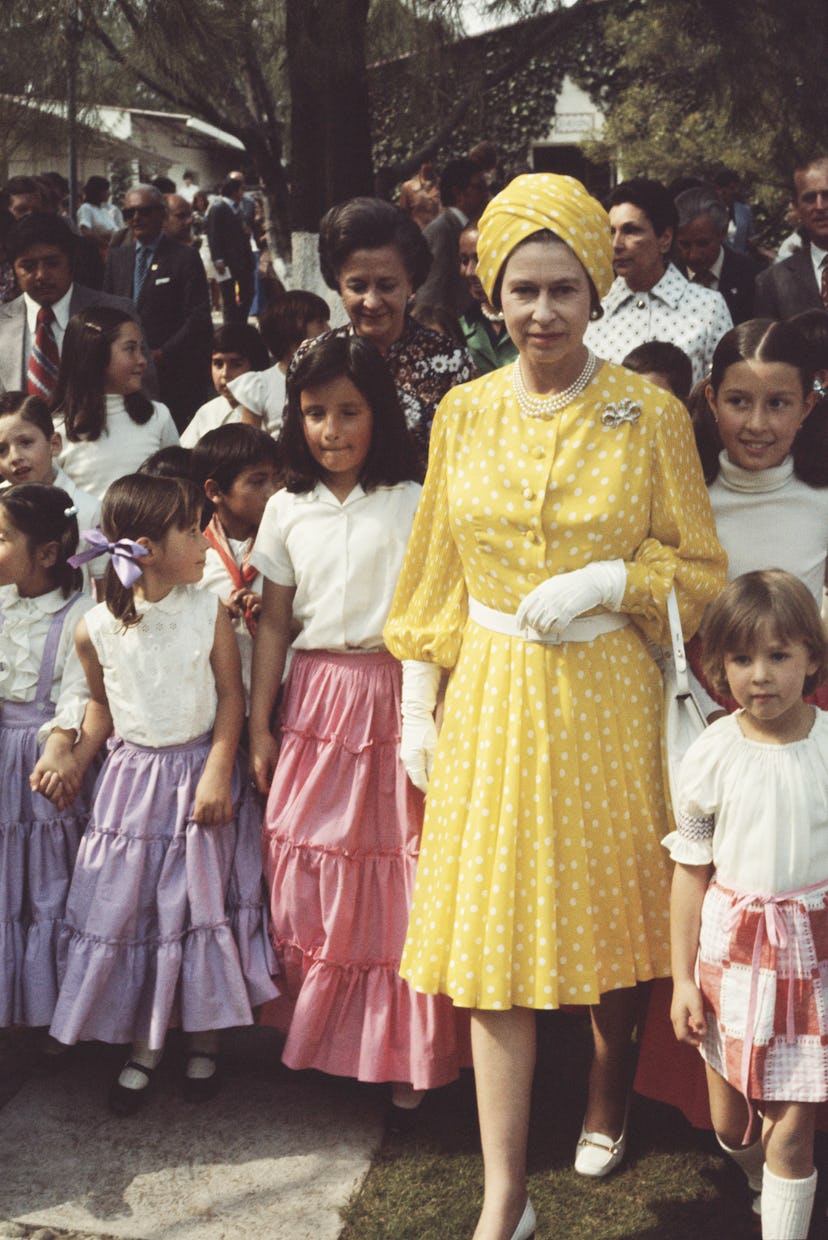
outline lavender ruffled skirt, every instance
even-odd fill
[[[0,728],[0,1028],[12,1025],[42,1026],[50,1024],[58,994],[56,962],[57,939],[79,843],[87,821],[91,779],[68,812],[61,812],[44,797],[30,791],[29,776],[39,756],[37,729],[45,717],[35,703],[4,703]]]
[[[259,840],[260,813],[237,763],[232,786],[235,817],[225,826],[202,826],[191,821],[194,794],[211,746],[209,735],[183,745],[157,749],[116,741],[97,782],[90,824],[82,840],[58,946],[60,990],[51,1029],[52,1036],[67,1044],[89,1038],[117,1044],[142,1039],[155,1049],[163,1046],[167,1030],[174,1025],[191,1032],[252,1024],[252,1008],[280,993],[271,978],[277,969],[267,935]]]

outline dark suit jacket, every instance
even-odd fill
[[[9,302],[0,306],[0,392],[26,390],[26,378],[23,367],[26,317],[24,297],[22,295]],[[131,315],[135,315],[135,307],[130,299],[112,295],[74,283],[69,307],[71,316],[91,306],[104,305],[123,310]]]
[[[723,245],[724,255],[720,274],[718,290],[728,305],[734,325],[750,319],[753,315],[754,290],[757,268],[750,258],[731,249],[728,245]],[[685,277],[689,278],[686,266],[681,259],[674,256],[673,260]]]
[[[250,241],[243,227],[241,218],[224,199],[218,198],[210,207],[206,217],[206,225],[210,253],[214,263],[218,260],[224,261],[236,279],[245,274],[252,265]]]
[[[789,258],[773,265],[758,275],[756,282],[756,293],[754,303],[754,316],[779,320],[789,318],[808,309],[824,309],[813,268],[809,244],[804,246]]]
[[[432,262],[428,277],[416,293],[416,305],[421,306],[442,306],[459,316],[465,312],[471,300],[467,285],[460,274],[459,257],[459,237],[464,228],[453,211],[446,209],[422,231],[432,253]]]
[[[150,351],[160,349],[163,355],[158,368],[158,396],[169,408],[180,430],[211,392],[210,369],[212,325],[208,287],[203,265],[196,250],[162,236],[142,288],[136,307]],[[131,298],[135,265],[135,243],[130,242],[109,251],[104,278],[104,291]]]

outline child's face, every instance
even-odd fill
[[[141,330],[138,324],[130,321],[121,325],[116,336],[111,345],[110,358],[105,377],[105,391],[109,394],[126,396],[140,390],[147,364],[144,352]]]
[[[267,503],[278,487],[277,471],[271,464],[249,466],[240,472],[226,492],[216,490],[207,494],[215,506],[221,523],[229,537],[240,540],[252,537],[258,529]]]
[[[251,370],[249,359],[238,353],[225,351],[217,351],[212,354],[211,368],[213,385],[219,395],[230,398],[230,394],[227,390],[227,384],[241,375]]]
[[[201,578],[205,567],[208,542],[201,531],[199,521],[195,522],[185,528],[171,527],[153,549],[153,563],[149,567],[162,585],[171,588],[177,585],[196,584]]]
[[[18,414],[0,416],[0,476],[10,484],[33,483],[52,485],[54,477],[53,459],[61,451],[61,436],[56,432],[48,439],[36,425],[25,420]]]
[[[25,583],[30,580],[35,570],[35,563],[27,538],[13,523],[4,504],[0,503],[0,586],[17,585],[21,593],[25,593]]]
[[[366,398],[348,377],[342,376],[319,386],[306,388],[300,395],[304,434],[311,455],[320,467],[320,478],[338,498],[343,498],[358,484],[365,461],[370,450],[373,430],[373,413]]]
[[[728,366],[717,393],[708,385],[706,395],[717,421],[720,439],[729,458],[735,465],[750,471],[758,471],[780,465],[790,451],[796,434],[816,399],[816,393],[804,393],[799,370],[789,363],[746,360]]]
[[[783,640],[772,625],[766,624],[760,627],[755,644],[750,650],[736,650],[725,653],[724,666],[731,693],[759,732],[771,736],[783,736],[793,720],[805,708],[802,698],[805,677],[817,671],[817,664],[802,641]]]

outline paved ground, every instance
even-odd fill
[[[104,1100],[123,1052],[94,1044],[79,1048],[75,1062],[51,1080],[33,1077],[27,1069],[31,1035],[6,1036],[0,1055],[0,1240],[12,1237],[147,1240],[335,1240],[341,1229],[340,1210],[361,1183],[382,1137],[384,1091],[310,1073],[292,1073],[279,1065],[279,1043],[270,1030],[238,1030],[226,1038],[224,1089],[212,1103],[197,1108],[183,1102],[178,1092],[180,1061],[173,1043],[162,1066],[154,1094],[140,1114],[123,1120],[109,1114]]]

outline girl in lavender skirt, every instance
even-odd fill
[[[74,652],[73,627],[94,601],[80,593],[81,573],[67,562],[79,542],[76,510],[67,492],[49,485],[25,484],[12,487],[0,497],[0,960],[0,1025],[49,1026],[57,997],[56,941],[78,847],[88,813],[89,785],[75,800],[71,811],[63,804],[56,806],[31,791],[29,779],[39,755],[38,733],[48,730],[58,702],[63,713],[81,723],[87,696],[85,677]]]
[[[94,794],[90,823],[82,841],[68,900],[59,953],[60,991],[50,1033],[63,1045],[86,1039],[132,1044],[129,1056],[110,1092],[110,1107],[118,1114],[130,1114],[142,1104],[170,1027],[179,1026],[188,1034],[184,1094],[192,1102],[212,1097],[217,1087],[218,1030],[253,1023],[253,1007],[279,993],[270,976],[276,970],[265,933],[257,810],[245,788],[236,756],[244,709],[238,652],[230,622],[216,595],[195,589],[204,567],[207,544],[200,530],[200,494],[188,481],[133,475],[115,481],[104,497],[101,532],[85,535],[112,557],[105,574],[105,602],[92,609],[77,628],[76,643],[91,694],[78,743],[95,749],[115,730]],[[50,796],[68,795],[63,772],[73,750],[74,732],[57,729],[50,738],[42,765],[41,785]]]

